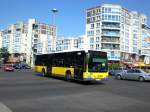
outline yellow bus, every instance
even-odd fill
[[[108,69],[107,56],[107,52],[89,50],[85,51],[86,50],[79,50],[79,51],[61,52],[49,54],[36,55],[35,66],[34,68],[36,72],[40,72],[45,76],[49,75],[50,76],[56,76],[63,77],[67,80],[75,80],[90,81],[94,80],[96,81],[100,81],[108,78]]]

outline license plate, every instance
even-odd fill
[[[96,79],[96,81],[100,81],[102,79]]]

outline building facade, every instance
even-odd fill
[[[105,51],[108,53],[108,59],[114,61],[128,61],[133,62],[137,61],[143,57],[148,57],[146,58],[150,60],[150,46],[146,39],[149,35],[149,28],[147,24],[147,17],[144,15],[134,11],[128,11],[130,10],[124,8],[119,5],[109,4],[103,4],[103,5],[91,8],[86,10],[86,35],[88,39],[89,43],[89,49],[93,49]]]
[[[36,21],[35,19],[30,19],[26,22],[19,22],[15,24],[10,25],[9,27],[1,31],[2,42],[2,46],[0,47],[4,47],[7,48],[10,53],[15,57],[17,56],[18,61],[24,61],[29,64],[33,65],[35,55],[38,54],[40,54],[52,52],[56,49],[56,26],[50,25]]]
[[[79,50],[83,49],[87,49],[88,43],[87,45],[87,40],[85,35],[80,35],[82,36],[58,36],[56,42],[56,52],[61,51],[70,50],[74,50],[81,49]]]

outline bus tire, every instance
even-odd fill
[[[45,77],[46,75],[44,67],[42,70],[42,76]]]
[[[71,81],[72,79],[71,72],[70,71],[66,71],[65,79],[68,81]]]

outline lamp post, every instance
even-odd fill
[[[55,22],[56,17],[55,19],[56,13],[59,11],[55,8],[51,10],[53,14],[52,15],[52,24],[54,28],[55,26],[55,33],[57,34]],[[52,52],[55,52],[56,50],[56,37],[53,37],[53,43]],[[52,36],[57,36],[55,34]]]
[[[55,27],[55,14],[59,11],[55,8],[51,10],[53,14],[52,21],[54,23],[52,23]]]

